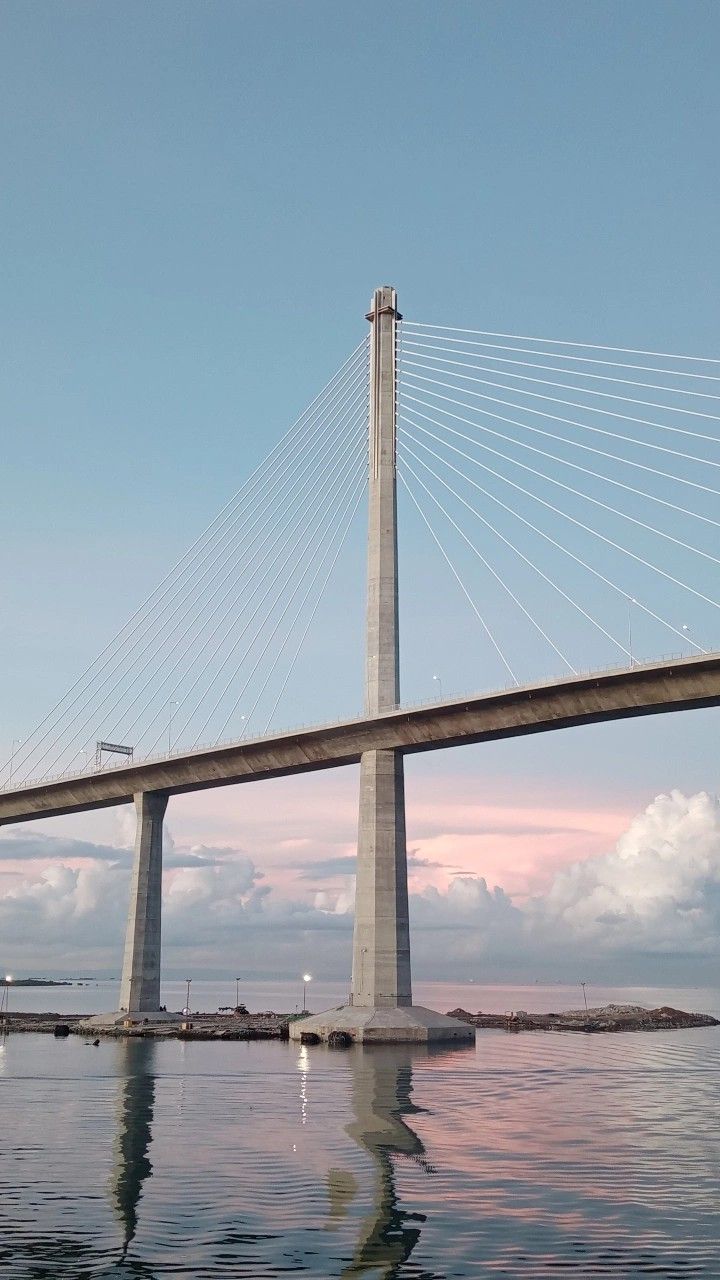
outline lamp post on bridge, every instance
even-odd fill
[[[172,743],[172,723],[174,711],[179,705],[179,702],[176,700],[169,703],[168,741],[168,755],[171,755]]]
[[[16,749],[21,743],[22,739],[18,738],[13,738],[11,745],[11,750],[9,766],[8,786],[11,783],[14,764],[14,757]]]
[[[630,667],[634,667],[635,663],[634,659],[633,648],[632,619],[632,606],[637,603],[636,598],[627,596],[628,614],[628,643]]]

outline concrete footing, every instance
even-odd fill
[[[426,1044],[445,1042],[472,1044],[475,1040],[475,1027],[418,1005],[404,1007],[386,1008],[348,1005],[291,1022],[289,1029],[290,1039],[298,1041],[303,1033],[315,1033],[325,1042],[332,1031],[344,1031],[358,1043],[369,1044],[373,1043]]]
[[[149,1024],[155,1025],[164,1024],[170,1024],[179,1025],[187,1019],[177,1013],[160,1012],[156,1010],[147,1011],[115,1012],[102,1013],[90,1016],[79,1023],[80,1029],[89,1031],[127,1027],[129,1029]]]

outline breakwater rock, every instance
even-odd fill
[[[84,1016],[80,1014],[38,1013],[11,1012],[7,1014],[0,1024],[1,1029],[8,1032],[43,1032],[54,1033],[56,1027],[60,1025],[68,1025],[70,1033],[77,1031],[78,1024]]]
[[[506,1012],[501,1014],[478,1012],[474,1014],[460,1008],[452,1010],[449,1016],[465,1021],[478,1028],[518,1031],[616,1032],[670,1030],[700,1027],[720,1026],[720,1020],[709,1015],[687,1012],[667,1006],[651,1009],[636,1005],[609,1004],[601,1007],[552,1013],[530,1013],[523,1010]]]
[[[129,1027],[113,1024],[109,1016],[107,1025],[91,1024],[89,1014],[26,1013],[18,1012],[8,1014],[4,1029],[9,1032],[41,1032],[53,1034],[59,1023],[67,1026],[71,1035],[95,1036],[165,1038],[170,1037],[191,1040],[225,1040],[286,1039],[291,1015],[268,1012],[236,1015],[199,1013],[184,1017],[180,1015],[171,1019],[154,1021],[151,1015]]]

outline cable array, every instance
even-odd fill
[[[515,684],[533,656],[558,659],[569,673],[589,664],[637,662],[639,638],[653,657],[671,647],[688,652],[705,653],[720,603],[717,500],[720,495],[720,413],[720,360],[406,322],[401,325],[398,388],[398,460],[400,477],[415,509],[481,625],[492,658]]]
[[[401,492],[472,613],[490,661],[472,652],[471,684],[526,680],[560,666],[570,674],[611,661],[624,665],[668,650],[706,653],[720,607],[717,500],[720,494],[720,360],[406,322],[400,325],[397,388],[398,422],[397,458]],[[96,741],[122,744],[139,759],[269,731],[273,726],[362,501],[367,482],[369,343],[365,339],[224,508],[1,769],[10,787],[94,766]]]
[[[6,763],[4,771],[8,786],[93,766],[97,740],[131,746],[136,759],[270,728],[359,507],[367,479],[368,343],[365,339],[225,507]]]

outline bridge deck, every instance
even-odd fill
[[[575,677],[324,725],[160,759],[40,783],[0,793],[0,825],[128,803],[136,792],[159,791],[174,794],[358,763],[363,750],[397,748],[410,753],[650,714],[720,705],[720,652]]]

